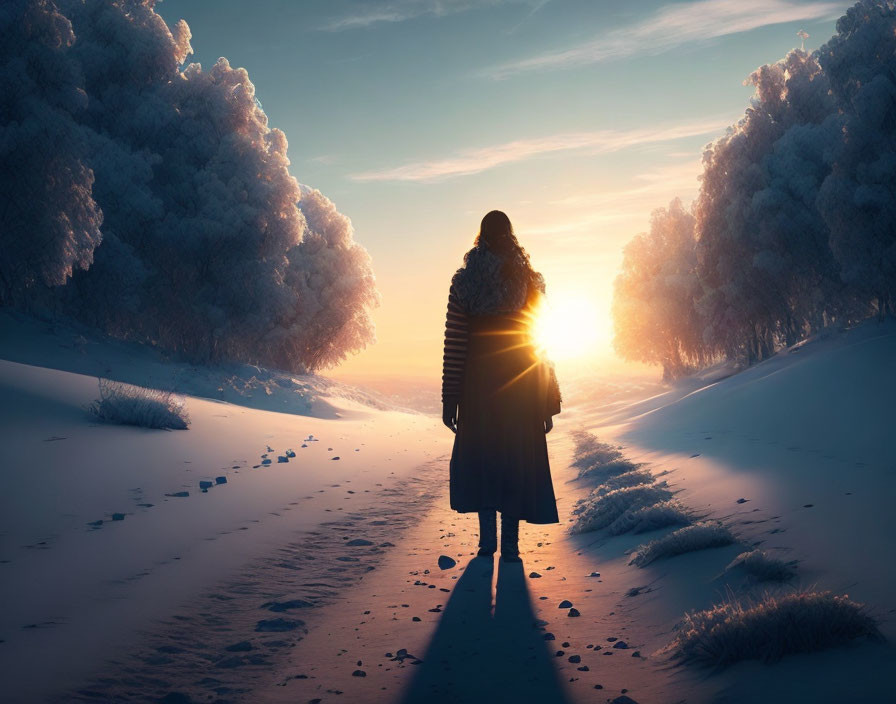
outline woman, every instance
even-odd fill
[[[458,512],[478,511],[480,527],[479,555],[492,556],[497,548],[496,510],[501,512],[501,557],[506,562],[520,562],[518,543],[518,520],[541,524],[559,522],[551,477],[545,435],[553,426],[552,416],[560,412],[560,394],[552,364],[538,356],[531,336],[532,318],[544,292],[544,278],[532,269],[528,256],[516,239],[509,218],[501,211],[491,211],[484,217],[473,248],[465,254],[464,265],[453,276],[449,294],[443,361],[442,395],[444,424],[456,433],[450,465],[450,506]]]

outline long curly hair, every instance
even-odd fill
[[[474,241],[474,245],[464,256],[464,265],[455,275],[453,280],[459,296],[469,312],[480,313],[518,310],[524,306],[532,304],[539,295],[544,293],[545,287],[543,276],[533,269],[528,255],[515,236],[511,222],[505,213],[495,210],[486,214],[482,220],[479,233]]]
[[[532,269],[528,253],[520,244],[514,232],[512,224],[509,218],[504,212],[497,210],[492,210],[485,215],[481,222],[479,232],[474,241],[474,247],[485,248],[505,259],[505,266],[511,266],[524,264],[528,270]]]

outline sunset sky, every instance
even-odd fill
[[[650,211],[678,195],[687,203],[696,194],[702,148],[742,115],[753,90],[742,82],[759,65],[776,60],[800,43],[797,31],[808,31],[807,50],[826,42],[849,3],[722,0],[671,3],[580,0],[419,0],[415,1],[167,0],[156,8],[170,24],[184,18],[192,29],[193,60],[209,67],[220,55],[248,71],[271,125],[286,132],[294,177],[320,190],[354,223],[355,237],[371,254],[383,303],[375,314],[378,342],[334,371],[337,376],[398,375],[435,379],[439,376],[447,287],[487,210],[504,209],[555,299],[581,301],[596,313],[579,324],[595,326],[590,356],[611,354],[610,300],[624,242],[647,228]]]

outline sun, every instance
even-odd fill
[[[555,361],[580,357],[594,351],[595,346],[599,338],[598,321],[600,317],[594,304],[588,297],[572,292],[551,295],[543,301],[535,313],[532,328],[534,342],[540,353]]]

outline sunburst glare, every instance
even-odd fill
[[[532,327],[532,333],[536,346],[540,352],[555,361],[580,357],[593,352],[600,336],[598,328],[599,315],[597,307],[588,297],[574,292],[565,292],[551,295],[544,300],[535,312]]]

